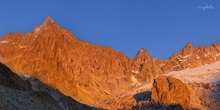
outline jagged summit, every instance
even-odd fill
[[[146,57],[151,57],[151,56],[148,51],[144,48],[141,48],[138,52],[135,58],[138,57],[143,56],[141,57],[148,58]]]
[[[44,22],[44,24],[54,23],[55,21],[49,16],[47,17],[46,18]]]
[[[193,48],[192,43],[190,42],[188,42],[184,48],[182,50],[182,55],[185,56],[191,54],[192,54]]]
[[[136,63],[139,62],[138,65],[139,63],[142,64],[145,62],[151,62],[153,58],[145,48],[141,48],[138,52],[134,59]]]
[[[146,54],[144,53],[149,54],[149,52],[144,48],[140,48],[142,49],[139,49],[138,54]]]
[[[193,48],[193,46],[191,42],[188,42],[184,48]]]
[[[38,33],[50,28],[53,27],[59,28],[60,26],[57,24],[56,23],[52,18],[48,16],[44,21],[43,23],[38,26],[35,27],[33,32],[36,33]]]

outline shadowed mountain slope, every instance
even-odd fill
[[[57,90],[52,88],[41,82],[37,79],[32,77],[21,77],[14,73],[7,67],[4,64],[0,63],[0,109],[3,110],[31,110],[29,109],[38,110],[46,110],[44,109],[53,110],[81,110],[79,109],[88,110],[100,110],[100,109],[79,103],[70,97],[64,95],[60,92]]]

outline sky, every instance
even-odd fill
[[[0,37],[2,37],[6,34],[13,32],[20,32],[24,33],[33,31],[34,26],[41,24],[48,15],[57,22],[56,23],[72,32],[78,39],[89,42],[93,44],[104,46],[109,46],[118,51],[123,52],[129,57],[134,57],[140,48],[146,48],[153,57],[161,59],[166,59],[176,52],[180,51],[188,42],[192,42],[194,48],[195,47],[200,45],[207,46],[213,44],[220,44],[220,0],[33,0],[2,0],[0,3]]]

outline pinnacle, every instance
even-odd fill
[[[137,53],[136,57],[139,56],[146,56],[151,57],[151,56],[148,51],[144,48],[142,48],[138,51],[138,55]]]
[[[44,23],[53,23],[55,21],[49,16],[45,19]]]
[[[190,42],[188,42],[185,47],[192,47],[192,43]]]
[[[43,24],[40,25],[35,27],[34,30],[36,32],[41,32],[41,31],[46,29],[52,26],[53,24],[53,26],[56,25],[55,21],[50,17],[49,16],[44,20]]]
[[[146,53],[147,51],[145,48],[141,48],[138,53]]]
[[[189,41],[183,49],[189,49],[193,48],[191,41],[190,43]]]
[[[181,50],[183,55],[183,56],[191,54],[193,50],[193,47],[191,42],[188,42],[185,47]]]

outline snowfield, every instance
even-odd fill
[[[176,78],[179,79],[185,83],[205,83],[203,84],[211,83],[220,84],[220,62],[218,62],[208,65],[207,64],[203,66],[195,68],[183,70],[181,71],[174,71],[164,75],[165,76],[171,76]]]
[[[195,83],[212,84],[220,84],[220,62],[218,62],[208,65],[207,63],[206,65],[195,68],[189,69],[178,71],[174,71],[164,75],[165,76],[171,76],[181,80],[184,83]],[[152,86],[153,82],[141,85],[140,84],[139,82],[139,86],[135,88],[130,91],[128,91],[122,95],[125,96],[126,96],[130,94],[133,94],[145,91],[150,91]],[[133,83],[137,83],[137,80],[134,80],[134,78],[132,78]]]

